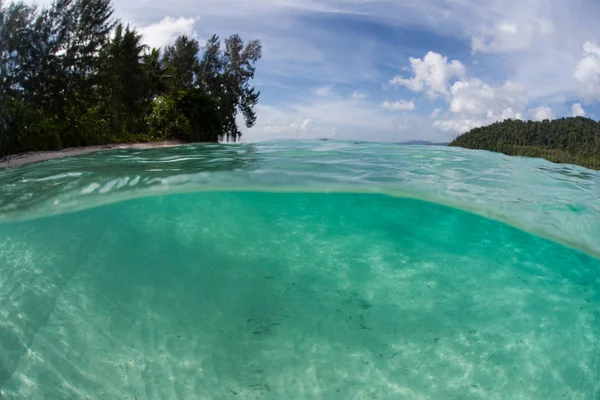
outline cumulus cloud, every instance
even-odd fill
[[[548,107],[544,106],[539,106],[539,107],[529,110],[532,115],[532,119],[535,121],[541,121],[546,119],[551,120],[556,118],[556,117],[552,109]]]
[[[444,132],[463,133],[467,132],[474,128],[484,125],[481,120],[467,119],[447,119],[443,120],[438,120],[433,122],[433,126],[438,129]]]
[[[575,68],[574,75],[579,84],[579,91],[582,98],[586,101],[600,100],[600,48],[594,42],[586,42],[583,47],[584,55]]]
[[[415,109],[415,105],[414,101],[407,101],[402,100],[394,102],[385,101],[380,104],[381,108],[397,111],[408,111],[413,110]]]
[[[453,77],[460,78],[466,76],[466,68],[460,61],[454,60],[448,63],[448,59],[440,54],[430,51],[422,59],[410,57],[411,68],[414,75],[412,78],[405,78],[399,75],[389,81],[390,84],[396,86],[404,86],[413,92],[418,93],[423,92],[428,96],[432,98],[448,95],[448,86]]]
[[[198,36],[204,38],[215,32],[225,34],[238,31],[244,38],[261,38],[265,51],[257,75],[264,95],[259,104],[275,106],[286,113],[298,129],[305,119],[289,107],[280,106],[291,97],[297,98],[303,94],[280,90],[269,92],[274,79],[290,88],[296,88],[298,77],[308,86],[312,101],[322,109],[332,110],[325,103],[338,103],[337,89],[351,88],[344,97],[348,103],[377,110],[369,121],[375,129],[364,127],[363,133],[382,129],[380,118],[386,123],[391,118],[420,116],[430,127],[435,119],[446,130],[456,131],[509,116],[521,117],[529,107],[524,100],[514,104],[501,100],[503,95],[497,92],[508,78],[523,85],[532,104],[555,104],[550,98],[562,98],[554,108],[568,111],[573,102],[580,102],[590,112],[586,103],[599,97],[599,68],[588,68],[597,64],[597,54],[582,53],[581,46],[586,40],[600,37],[600,26],[595,21],[600,5],[592,0],[569,2],[558,0],[490,0],[456,1],[423,0],[414,2],[391,0],[259,0],[250,4],[241,0],[207,0],[202,2],[201,23],[197,24]],[[435,46],[436,52],[411,53],[416,59],[407,64],[408,70],[381,77],[387,71],[380,66],[397,65],[406,61],[401,54],[408,48],[398,48],[398,38],[360,30],[340,30],[341,24],[326,22],[308,26],[300,22],[312,13],[323,13],[340,19],[359,14],[371,18],[374,23],[392,24],[408,31],[415,27],[419,31],[433,34],[424,36],[417,46]],[[380,95],[372,85],[369,99],[364,101],[352,94],[353,89],[366,88],[363,84],[386,81],[398,74],[390,83],[398,87],[439,99],[432,105],[441,109],[431,120],[428,112],[389,112],[380,107]],[[138,1],[117,0],[117,16],[138,26],[157,21],[165,15],[193,17],[197,14],[190,0],[175,2],[146,2],[141,8]],[[476,53],[487,54],[470,58],[447,53],[444,46],[457,44],[469,46]],[[335,89],[328,97],[317,97],[313,88],[323,82],[336,84]],[[324,123],[316,108],[309,129],[315,129]],[[579,85],[587,97],[564,104],[567,99],[572,99]],[[468,83],[454,94],[449,92],[456,82]],[[281,124],[273,123],[271,129],[290,129],[288,121]],[[476,77],[480,77],[490,90],[470,82]],[[259,114],[259,123],[267,123],[264,114]],[[400,98],[410,99],[411,94],[400,94]],[[592,63],[583,62],[583,56],[591,58]],[[478,70],[485,71],[486,76],[475,75]],[[581,80],[575,78],[576,66]],[[343,137],[347,128],[339,128]],[[436,40],[442,36],[449,40]],[[469,76],[464,65],[469,66]]]
[[[572,105],[571,110],[571,116],[576,117],[582,117],[586,116],[586,112],[585,111],[580,103],[576,103]]]
[[[507,81],[502,85],[498,86],[485,83],[479,79],[468,77],[465,66],[458,61],[448,62],[447,57],[429,51],[423,59],[410,58],[411,66],[414,73],[414,78],[403,78],[398,76],[392,79],[389,83],[405,86],[409,89],[416,92],[423,92],[430,97],[441,96],[448,104],[450,114],[441,119],[434,121],[433,125],[438,129],[445,132],[462,132],[480,126],[507,119],[523,119],[523,111],[527,103],[525,89],[518,83]],[[385,102],[380,106],[390,109],[399,109],[403,105]],[[430,115],[431,119],[436,119],[442,111],[438,108]]]
[[[369,96],[368,94],[357,91],[354,91],[351,96],[352,98],[359,99],[364,99],[368,97]]]
[[[489,125],[495,122],[502,121],[509,119],[523,119],[522,112],[517,112],[510,108],[508,108],[499,113],[489,112],[484,115],[474,115],[460,114],[449,118],[437,120],[433,122],[433,126],[444,132],[464,133],[474,128]]]
[[[508,81],[503,86],[495,87],[484,83],[479,79],[468,79],[470,80],[459,81],[453,84],[450,90],[450,112],[457,114],[465,114],[471,117],[484,117],[488,120],[500,120],[508,118],[521,118],[519,111],[523,108],[526,102],[524,97],[525,91],[521,85]]]
[[[180,35],[186,35],[190,37],[197,37],[194,28],[196,20],[193,18],[181,18],[165,17],[160,22],[138,28],[139,33],[141,33],[143,43],[149,46],[149,47],[162,48],[170,44]]]

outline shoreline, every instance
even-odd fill
[[[24,153],[6,156],[0,160],[0,170],[10,168],[17,167],[49,160],[65,158],[65,157],[85,155],[105,150],[124,149],[144,149],[155,148],[174,147],[186,144],[185,142],[176,140],[163,140],[165,141],[151,142],[129,143],[120,143],[101,145],[74,147],[67,148],[62,150],[54,151],[41,151]]]

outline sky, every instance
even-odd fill
[[[192,36],[202,44],[215,33],[223,38],[237,32],[246,40],[261,39],[264,56],[257,66],[255,84],[261,92],[257,123],[253,128],[244,130],[243,141],[297,138],[328,138],[385,141],[425,140],[447,141],[472,128],[508,118],[539,120],[578,115],[600,118],[600,29],[600,3],[596,0],[168,0],[115,0],[115,16],[137,27],[148,45],[162,48],[181,34]]]

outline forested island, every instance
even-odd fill
[[[262,55],[261,43],[257,39],[246,43],[236,34],[225,39],[223,44],[215,35],[202,46],[195,39],[182,35],[164,49],[148,48],[135,28],[124,24],[114,18],[112,0],[56,0],[48,7],[32,6],[22,2],[4,3],[0,0],[0,155],[42,150],[58,150],[69,147],[115,143],[129,143],[174,139],[191,142],[237,141],[241,134],[235,116],[242,115],[246,126],[252,127],[257,119],[254,110],[260,94],[250,83],[255,73],[255,65]]]
[[[579,117],[534,122],[510,119],[487,126],[474,129],[456,138],[448,145],[472,149],[479,149],[499,152],[509,155],[544,158],[552,162],[575,164],[589,168],[600,170],[600,123],[588,118]]]

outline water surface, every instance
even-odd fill
[[[578,167],[452,148],[341,142],[285,142],[234,146],[207,145],[138,151],[121,149],[0,171],[0,390],[6,399],[283,399],[597,399],[600,395],[600,174]]]

